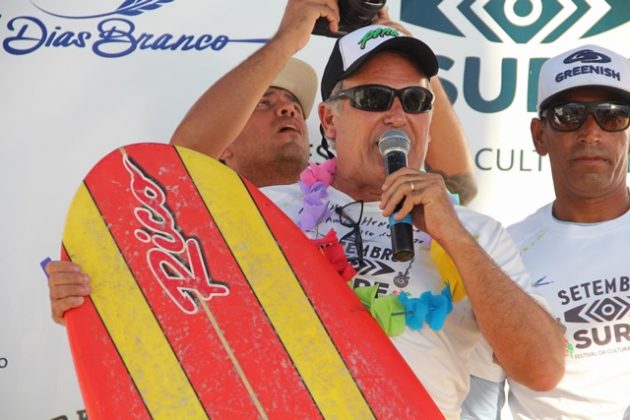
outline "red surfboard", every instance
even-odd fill
[[[67,332],[82,393],[89,418],[302,418],[442,418],[440,411],[381,329],[321,253],[285,215],[256,188],[219,162],[190,150],[169,145],[148,143],[126,146],[109,153],[88,173],[71,203],[64,232],[62,258],[78,262],[91,277],[92,295],[82,306],[66,313]]]

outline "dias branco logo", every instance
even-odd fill
[[[77,1],[62,4],[44,0],[31,0],[23,4],[32,11],[13,16],[6,16],[0,11],[0,22],[2,33],[2,47],[5,52],[14,55],[24,55],[34,53],[41,49],[49,48],[66,49],[89,49],[96,55],[107,58],[123,57],[138,51],[174,52],[219,51],[232,42],[259,43],[267,42],[266,38],[234,39],[225,34],[195,33],[192,29],[189,33],[152,32],[144,30],[135,20],[139,17],[152,16],[158,13],[169,13],[168,8],[174,4],[176,0],[128,0],[112,2],[106,1],[85,3]],[[178,4],[191,6],[185,1]]]

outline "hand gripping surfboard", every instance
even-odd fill
[[[91,278],[92,294],[83,305],[66,313],[67,332],[82,394],[90,419],[135,418],[424,418],[443,418],[434,403],[388,339],[322,254],[272,202],[245,180],[220,163],[202,154],[170,145],[145,143],[126,146],[109,153],[88,173],[72,201],[64,229],[62,258],[77,262]]]

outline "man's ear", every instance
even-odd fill
[[[336,139],[336,128],[334,124],[334,118],[337,113],[328,105],[322,102],[318,107],[318,113],[322,127],[323,127],[324,135],[327,139],[334,140]]]
[[[547,146],[544,139],[545,123],[544,121],[538,118],[532,118],[530,125],[530,130],[533,143],[536,150],[539,155],[544,156],[548,154]]]

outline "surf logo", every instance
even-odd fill
[[[173,302],[186,314],[196,314],[199,310],[197,297],[209,302],[213,297],[226,296],[230,293],[227,286],[213,280],[207,268],[199,241],[191,237],[187,238],[182,235],[173,214],[166,206],[166,194],[162,187],[150,178],[135,164],[123,153],[123,164],[130,176],[130,191],[140,205],[134,209],[134,216],[142,227],[134,231],[134,235],[140,242],[154,246],[146,252],[147,263],[154,277]]]
[[[401,20],[429,29],[456,36],[468,36],[454,23],[464,18],[487,40],[498,43],[515,42],[523,45],[530,42],[549,43],[557,40],[570,30],[579,38],[584,38],[608,31],[627,22],[630,11],[630,2],[615,0],[465,0],[456,5],[452,2],[442,2],[442,0],[401,0]]]
[[[630,325],[628,315],[630,308],[630,301],[621,296],[617,296],[594,300],[592,303],[580,305],[572,309],[565,312],[564,317],[567,323],[587,324],[587,328],[578,329],[572,334],[575,341],[575,348],[581,350],[587,349],[593,346],[602,346],[617,345],[630,342]]]

